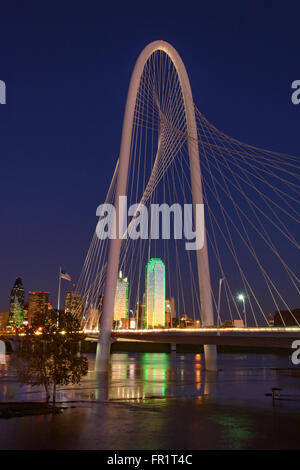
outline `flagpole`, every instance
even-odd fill
[[[60,299],[61,283],[61,266],[59,272],[59,277],[58,292],[57,310],[59,311],[60,307]]]

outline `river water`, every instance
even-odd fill
[[[105,377],[93,373],[94,355],[87,355],[89,362],[89,372],[79,385],[58,388],[57,401],[65,403],[66,409],[59,415],[28,416],[0,421],[0,449],[182,449],[300,449],[300,366],[293,366],[288,356],[253,354],[219,354],[219,373],[204,372],[204,359],[202,354],[156,353],[112,353],[110,371]],[[42,389],[19,385],[11,360],[7,355],[7,364],[0,366],[0,401],[42,401],[44,396]],[[281,388],[281,399],[273,403],[272,398],[264,395],[271,392],[272,387]]]

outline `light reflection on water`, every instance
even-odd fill
[[[190,449],[221,448],[232,449],[255,448],[296,448],[300,446],[298,437],[300,402],[300,383],[299,368],[290,369],[291,364],[288,356],[248,354],[219,354],[219,373],[209,373],[204,370],[204,357],[200,354],[152,353],[112,353],[108,374],[94,374],[94,355],[89,355],[89,372],[80,385],[59,388],[57,399],[70,407],[60,415],[31,416],[0,421],[0,448],[123,449]],[[22,386],[18,383],[10,356],[6,364],[0,368],[0,401],[15,401],[20,400],[33,401],[45,399],[43,389]],[[264,396],[273,387],[281,387],[282,391],[293,399],[280,402],[273,409],[271,398]]]
[[[61,401],[92,400],[128,401],[167,400],[174,398],[188,398],[200,400],[206,398],[221,400],[251,400],[262,404],[266,402],[265,393],[270,392],[272,387],[279,387],[300,396],[300,378],[287,369],[292,367],[288,356],[248,354],[219,354],[219,363],[220,371],[216,373],[209,373],[204,370],[204,358],[202,354],[151,353],[122,353],[112,353],[108,374],[97,374],[93,371],[95,355],[88,355],[89,363],[89,372],[79,385],[58,388],[57,399]],[[43,389],[38,387],[33,388],[27,385],[20,386],[17,379],[11,357],[7,356],[7,364],[0,366],[0,401],[27,400],[43,400]]]

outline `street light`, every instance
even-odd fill
[[[243,306],[244,322],[244,326],[247,327],[246,309],[245,304],[245,299],[246,299],[245,295],[241,293],[242,294],[239,294],[237,298],[239,298],[237,299],[243,302]]]

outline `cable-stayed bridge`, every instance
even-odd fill
[[[155,41],[147,46],[140,55],[132,73],[125,110],[120,150],[105,202],[114,205],[118,221],[121,213],[120,196],[127,196],[128,207],[135,204],[135,210],[128,218],[126,230],[110,240],[99,237],[99,230],[94,233],[76,288],[81,300],[78,310],[84,328],[98,335],[100,315],[100,338],[96,364],[99,370],[105,370],[108,361],[113,324],[117,279],[120,270],[127,279],[128,291],[128,312],[136,313],[139,305],[147,303],[147,293],[145,268],[150,259],[161,259],[165,265],[164,298],[173,298],[178,317],[185,315],[198,322],[204,339],[207,368],[216,369],[216,345],[225,333],[204,333],[205,328],[220,325],[226,320],[240,320],[251,329],[232,332],[231,338],[254,336],[258,342],[259,329],[269,325],[269,314],[277,313],[283,328],[289,326],[290,322],[299,327],[299,319],[295,312],[299,298],[298,256],[299,244],[297,237],[298,221],[299,165],[298,158],[254,147],[227,136],[207,120],[194,103],[188,74],[178,53],[171,45],[163,41]],[[186,250],[186,239],[170,235],[169,239],[152,236],[153,220],[149,219],[147,235],[134,240],[129,235],[137,218],[141,216],[141,206],[146,207],[150,214],[153,204],[174,204],[193,204],[194,212],[191,216],[195,224],[195,209],[197,204],[204,204],[205,221],[204,242],[202,249]],[[173,334],[164,329],[153,332],[112,332],[114,336],[147,336],[149,340]],[[273,335],[287,336],[287,329]],[[245,112],[245,124],[249,126]]]

